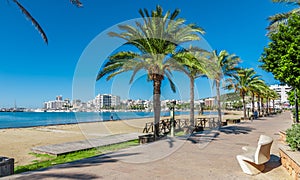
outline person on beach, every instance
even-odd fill
[[[113,115],[111,115],[110,118],[110,120],[113,120]]]

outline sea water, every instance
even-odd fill
[[[70,124],[88,122],[98,122],[112,120],[124,120],[142,118],[146,118],[153,117],[153,112],[144,112],[139,112],[75,112],[17,112],[0,112],[0,129],[7,128],[18,128],[25,127],[44,126],[51,125]],[[190,113],[186,111],[182,111],[178,112],[175,112],[175,115],[187,115]],[[161,116],[170,116],[170,112],[161,112]],[[217,114],[214,112],[204,112],[204,114]]]

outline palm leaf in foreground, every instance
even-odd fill
[[[40,25],[36,20],[22,4],[17,0],[13,0],[13,1],[18,7],[25,16],[27,19],[31,21],[33,25],[41,35],[42,38],[47,45],[48,43],[48,39],[46,34]],[[70,2],[78,7],[82,7],[84,5],[79,1],[81,0],[70,0]]]
[[[31,21],[33,25],[41,35],[46,44],[48,44],[48,39],[44,31],[40,25],[39,24],[27,10],[16,0],[13,0],[13,2],[15,2],[21,11],[26,17],[27,18]]]
[[[279,13],[272,16],[268,17],[268,19],[270,22],[268,27],[267,28],[268,32],[269,30],[268,35],[269,35],[278,31],[279,25],[282,24],[286,23],[287,19],[293,15],[291,14],[296,14],[300,15],[300,9],[299,7],[285,13]],[[300,6],[300,0],[272,0],[272,2],[277,3],[285,3],[294,5],[299,6]]]

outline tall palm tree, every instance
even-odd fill
[[[188,130],[191,134],[193,130],[195,125],[194,110],[194,84],[196,79],[200,77],[202,77],[208,74],[206,67],[208,63],[208,60],[207,55],[209,55],[209,52],[205,50],[194,47],[191,47],[187,49],[184,49],[173,56],[174,60],[175,58],[178,63],[179,61],[179,65],[180,66],[175,69],[178,70],[186,74],[188,77],[190,81],[190,121]]]
[[[275,14],[275,15],[269,17],[268,19],[270,22],[269,26],[266,28],[269,30],[269,34],[270,34],[277,31],[279,27],[280,24],[285,23],[288,18],[293,14],[296,13],[296,14],[300,14],[300,0],[272,0],[272,2],[277,3],[285,3],[297,6],[298,7],[288,12],[284,13]]]
[[[25,16],[27,18],[31,21],[33,25],[41,35],[45,43],[48,44],[48,39],[45,32],[44,31],[40,25],[35,19],[23,5],[17,0],[12,0],[18,7]],[[79,1],[81,0],[70,0],[70,2],[78,7],[82,7],[83,6],[81,2]]]
[[[238,69],[237,66],[240,62],[241,61],[239,57],[234,54],[230,54],[225,50],[220,51],[219,55],[216,50],[215,50],[211,52],[210,56],[211,62],[208,64],[212,66],[212,68],[208,68],[209,71],[208,74],[209,77],[214,80],[214,84],[216,85],[216,91],[218,107],[218,122],[220,128],[221,124],[222,118],[221,105],[221,101],[220,97],[221,97],[220,93],[221,81],[224,77],[231,77],[235,74]]]
[[[243,109],[244,119],[246,119],[246,103],[245,98],[247,94],[250,90],[253,85],[260,81],[260,76],[256,74],[256,73],[253,68],[248,68],[250,69],[239,69],[237,72],[237,74],[233,74],[231,81],[234,83],[230,84],[227,87],[227,88],[232,89],[234,89],[237,93],[238,91],[242,99],[243,105]]]
[[[159,135],[159,125],[161,105],[160,101],[161,89],[161,84],[165,76],[169,81],[173,91],[175,91],[175,87],[171,79],[172,74],[171,72],[174,67],[177,67],[177,62],[170,57],[177,52],[177,47],[183,43],[195,40],[199,40],[199,33],[203,33],[202,29],[193,24],[184,25],[185,20],[177,17],[180,11],[177,9],[171,13],[168,10],[164,15],[161,7],[157,6],[155,10],[152,10],[150,14],[147,9],[141,10],[139,12],[143,20],[143,24],[136,21],[136,27],[129,25],[119,25],[119,29],[123,31],[122,33],[110,32],[109,35],[113,37],[117,37],[126,40],[126,45],[131,45],[137,48],[139,52],[126,51],[118,52],[110,57],[109,60],[100,71],[97,77],[97,81],[105,75],[108,75],[107,80],[121,73],[131,71],[133,72],[130,81],[132,82],[137,72],[144,69],[148,75],[148,80],[153,82],[153,97],[154,119],[154,135],[156,139]]]

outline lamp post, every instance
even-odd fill
[[[171,129],[171,137],[174,137],[175,135],[175,131],[174,133],[175,127],[175,109],[176,101],[174,100],[175,101],[171,101],[170,104],[170,111],[171,119],[170,117]]]
[[[200,114],[203,115],[203,108],[204,102],[202,101],[200,101]]]
[[[249,115],[250,107],[247,107],[247,115],[248,119],[250,116]]]

